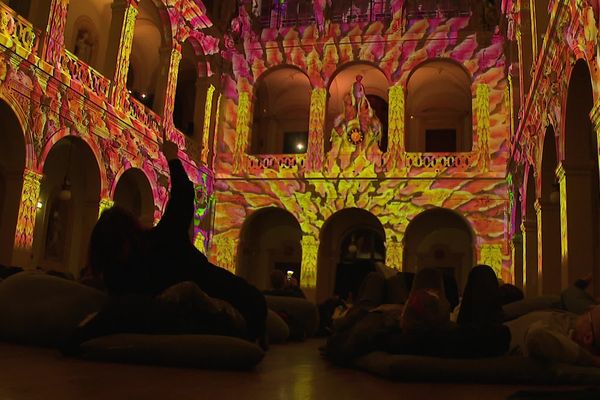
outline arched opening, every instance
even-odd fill
[[[0,264],[10,265],[12,261],[16,227],[21,199],[23,180],[23,175],[26,159],[24,135],[17,116],[6,102],[0,100],[0,123],[3,128],[0,137]]]
[[[324,224],[320,234],[320,242],[318,256],[317,281],[317,302],[322,302],[336,292],[342,296],[356,296],[359,287],[365,276],[376,268],[376,263],[385,261],[385,232],[381,223],[376,216],[365,210],[357,208],[348,208],[334,213]]]
[[[555,173],[557,166],[557,156],[556,137],[553,129],[550,125],[545,132],[541,168],[541,192],[538,215],[538,228],[541,233],[537,236],[541,239],[538,244],[539,270],[539,284],[543,294],[558,294],[561,290],[561,274],[560,251],[561,247],[560,224],[560,197],[559,184]]]
[[[204,124],[205,107],[207,91],[210,84],[207,77],[206,64],[200,48],[195,48],[188,39],[182,47],[182,57],[179,67],[173,114],[173,120],[175,127],[188,136],[197,138],[200,143],[203,134],[208,134],[208,132],[203,132]]]
[[[464,219],[453,211],[441,208],[434,208],[423,212],[413,218],[407,227],[404,237],[404,262],[403,271],[414,272],[424,268],[436,268],[455,278],[459,289],[463,288],[470,270],[474,264],[474,239],[471,228]]]
[[[240,234],[240,242],[238,250],[238,259],[237,274],[244,278],[261,290],[270,289],[270,272],[278,268],[284,272],[291,271],[294,278],[300,283],[302,254],[301,244],[302,232],[297,219],[288,211],[278,208],[271,207],[256,211],[245,221]]]
[[[373,65],[365,63],[354,63],[343,67],[336,72],[329,86],[325,128],[325,152],[331,151],[332,145],[332,140],[339,136],[344,137],[349,127],[353,126],[354,120],[364,135],[364,141],[368,143],[375,141],[381,151],[387,150],[388,100],[389,81],[383,72]]]
[[[40,199],[43,206],[42,212],[38,213],[34,235],[34,266],[47,270],[54,270],[71,274],[77,276],[86,264],[89,236],[97,220],[100,196],[100,173],[96,159],[88,145],[80,138],[69,136],[58,141],[49,152],[44,163],[44,179],[41,186]]]
[[[106,73],[105,66],[105,57],[108,46],[118,46],[118,43],[109,43],[109,28],[111,24],[112,16],[112,0],[71,0],[69,2],[64,34],[65,48],[74,55],[81,61],[104,74]]]
[[[566,108],[564,138],[564,161],[562,167],[562,176],[560,180],[561,190],[560,202],[562,211],[566,211],[566,215],[561,215],[561,225],[563,241],[562,254],[562,273],[568,272],[568,276],[563,276],[563,287],[577,279],[592,274],[596,293],[600,293],[599,232],[599,199],[600,195],[598,171],[598,144],[589,114],[593,106],[592,80],[586,61],[579,60],[575,65],[570,78]]]
[[[152,189],[145,174],[140,170],[136,168],[131,168],[123,173],[118,182],[114,194],[114,201],[115,205],[119,206],[129,211],[140,220],[143,226],[150,227],[153,225],[154,213],[154,203]]]
[[[405,115],[405,138],[406,150],[410,152],[467,152],[472,150],[472,102],[471,79],[463,67],[453,61],[445,60],[435,60],[420,64],[411,74],[407,81]]]
[[[539,262],[538,255],[538,225],[535,207],[536,195],[536,185],[534,172],[534,168],[530,165],[527,177],[525,201],[525,212],[523,224],[523,230],[524,266],[525,270],[524,283],[524,290],[527,296],[537,296],[539,288],[538,283],[538,266]]]
[[[164,90],[168,76],[171,50],[171,34],[166,17],[162,18],[159,10],[153,0],[140,0],[134,30],[129,67],[132,72],[128,75],[127,88],[132,96],[146,106],[152,109],[160,115],[162,112],[161,108],[164,104],[164,99],[157,98]]]
[[[283,66],[268,72],[258,80],[255,91],[251,147],[250,152],[254,154],[284,154],[305,153],[307,149],[310,112],[311,85],[307,76],[301,71],[293,67]]]

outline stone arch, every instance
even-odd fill
[[[472,105],[472,80],[471,76],[462,65],[453,60],[436,58],[419,64],[408,74],[406,82],[405,119],[405,142],[407,151],[420,152],[466,152],[471,151],[473,146]]]
[[[416,272],[423,268],[436,268],[454,277],[459,288],[463,288],[470,270],[475,263],[475,236],[472,227],[464,217],[453,210],[437,207],[423,211],[412,219],[406,229],[403,240],[404,244],[403,271]]]
[[[356,297],[358,287],[368,272],[374,270],[376,261],[384,262],[386,254],[381,254],[377,257],[359,257],[358,253],[363,251],[369,254],[380,248],[378,244],[368,240],[363,241],[364,249],[359,248],[358,236],[352,237],[353,233],[357,235],[366,232],[374,232],[378,237],[372,236],[371,239],[379,239],[381,244],[385,245],[386,237],[384,227],[376,216],[370,212],[359,208],[346,208],[336,212],[327,219],[321,228],[317,264],[317,286],[316,290],[317,302],[323,301],[330,297],[338,288],[346,294],[352,292]],[[353,260],[343,259],[343,252],[342,245],[352,242],[357,248],[356,256]],[[368,245],[372,245],[371,249],[367,249]]]
[[[249,281],[260,289],[270,289],[269,275],[274,269],[289,270],[293,271],[293,277],[300,281],[302,254],[301,242],[302,234],[301,228],[295,216],[285,209],[274,207],[267,207],[255,211],[245,220],[240,231],[240,239],[238,250],[236,273]]]
[[[260,75],[255,84],[253,110],[253,121],[250,145],[250,154],[276,154],[305,153],[308,145],[308,136],[312,87],[307,74],[299,68],[294,66],[285,64],[272,68]]]
[[[115,182],[112,193],[112,197],[115,205],[122,207],[126,209],[139,219],[143,226],[148,227],[152,227],[154,220],[154,201],[153,190],[147,176],[143,170],[134,167],[130,167],[120,172],[119,176],[115,178]]]
[[[561,230],[562,240],[562,286],[565,287],[577,279],[592,274],[595,292],[600,294],[600,266],[599,199],[600,195],[598,167],[598,146],[597,135],[590,119],[590,113],[594,105],[593,86],[589,67],[585,60],[579,59],[571,70],[564,114],[562,137],[563,155],[558,171],[560,187]]]
[[[79,137],[66,136],[56,142],[48,152],[43,165],[44,178],[40,191],[40,202],[42,208],[37,217],[34,233],[33,252],[33,266],[47,270],[55,270],[77,276],[86,264],[89,236],[97,220],[101,190],[101,180],[100,169],[93,151],[89,144]]]
[[[7,265],[12,264],[15,235],[23,184],[23,175],[27,160],[25,135],[20,121],[17,114],[7,102],[0,100],[0,121],[3,133],[0,137],[0,264]]]

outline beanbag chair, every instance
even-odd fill
[[[536,311],[550,309],[561,309],[562,305],[560,296],[546,295],[548,296],[541,296],[525,299],[507,304],[503,306],[504,320],[509,321],[517,318],[531,312]]]
[[[0,339],[17,343],[44,346],[58,346],[66,339],[85,316],[102,308],[107,299],[106,295],[102,292],[69,280],[36,272],[20,272],[7,278],[0,283]]]
[[[300,336],[309,337],[314,335],[318,327],[319,319],[317,307],[308,300],[301,298],[278,296],[265,296],[267,302],[268,308],[279,314],[285,314],[291,319],[287,321],[293,336]],[[297,331],[298,329],[302,330],[303,335],[299,335]]]
[[[117,334],[89,340],[81,345],[82,357],[90,360],[185,367],[220,369],[250,369],[256,365],[262,360],[264,353],[256,344],[240,339],[232,337],[211,335],[159,335],[137,334]]]
[[[267,331],[270,344],[271,343],[282,343],[289,339],[290,334],[290,330],[287,324],[278,314],[271,310],[268,310],[267,319]]]

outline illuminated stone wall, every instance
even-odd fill
[[[501,35],[478,34],[474,17],[465,16],[445,19],[418,19],[405,21],[401,1],[392,1],[392,18],[384,21],[339,24],[327,21],[305,27],[288,27],[253,30],[251,18],[242,7],[239,18],[241,46],[230,46],[222,55],[231,62],[232,72],[223,77],[222,119],[218,135],[215,165],[216,216],[214,226],[213,261],[221,252],[216,243],[228,243],[224,254],[230,254],[231,242],[238,243],[241,229],[248,216],[264,207],[280,207],[292,213],[298,220],[303,232],[303,286],[316,286],[316,254],[321,228],[331,215],[344,208],[359,207],[375,215],[385,228],[388,263],[401,269],[403,235],[410,221],[421,212],[434,207],[443,207],[457,212],[464,217],[475,234],[475,260],[490,263],[504,280],[511,281],[510,249],[506,239],[508,200],[506,169],[509,152],[510,118],[503,39]],[[407,81],[411,71],[426,60],[448,59],[463,66],[471,78],[473,142],[472,152],[456,153],[409,153],[404,151],[404,109]],[[325,94],[332,77],[346,66],[359,61],[368,63],[384,72],[389,84],[389,143],[388,152],[352,150],[326,154],[323,147]],[[248,145],[251,128],[254,86],[261,75],[280,65],[290,65],[298,68],[309,77],[312,89],[308,150],[307,154],[275,155],[248,155]]]

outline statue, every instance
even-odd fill
[[[90,37],[88,30],[81,29],[78,33],[74,49],[74,55],[78,57],[78,59],[88,64],[91,62],[93,48],[94,44]]]

